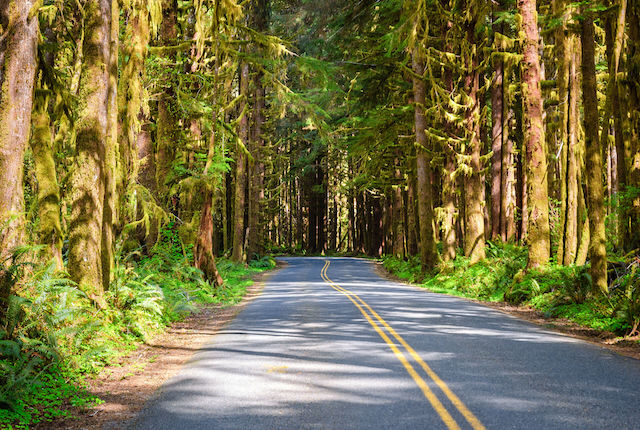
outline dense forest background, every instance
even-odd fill
[[[40,414],[35,386],[65,387],[190,310],[197,301],[236,300],[242,293],[242,274],[274,266],[270,255],[344,253],[385,258],[385,267],[405,278],[473,297],[524,303],[620,334],[637,335],[640,318],[640,278],[637,251],[640,246],[640,5],[636,0],[551,1],[519,0],[389,0],[348,2],[331,0],[3,0],[0,4],[0,344],[2,418],[27,422]]]

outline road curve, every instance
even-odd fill
[[[560,335],[476,303],[385,280],[374,274],[374,263],[360,258],[283,258],[289,264],[270,278],[261,294],[185,366],[181,373],[166,383],[132,425],[132,429],[414,429],[640,429],[640,361],[623,357],[598,346]]]

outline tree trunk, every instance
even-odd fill
[[[408,196],[407,201],[407,241],[408,255],[413,256],[417,255],[418,249],[417,231],[418,227],[416,211],[416,188],[415,169],[411,169],[408,174],[407,179],[407,190]]]
[[[111,0],[110,39],[110,49],[108,67],[109,82],[108,95],[108,116],[107,135],[105,151],[104,184],[104,198],[102,228],[102,239],[101,250],[103,286],[107,290],[111,282],[114,263],[114,227],[118,217],[116,212],[117,208],[116,204],[118,200],[116,193],[117,169],[118,135],[118,62],[119,40],[119,26],[120,18],[118,0]]]
[[[481,151],[482,143],[480,137],[480,102],[478,97],[479,85],[478,56],[476,51],[475,30],[475,19],[467,24],[466,33],[468,46],[464,61],[466,66],[465,89],[469,104],[466,108],[465,117],[466,135],[468,142],[468,155],[470,159],[469,172],[464,176],[465,198],[465,232],[464,245],[465,255],[470,258],[471,265],[485,259],[485,251],[484,186],[481,161]]]
[[[85,37],[83,49],[84,62],[80,80],[78,119],[76,123],[77,134],[74,170],[71,176],[71,198],[72,204],[69,231],[69,262],[68,266],[71,277],[88,295],[98,306],[105,306],[103,295],[105,287],[102,269],[102,230],[105,190],[105,155],[109,130],[108,124],[110,44],[112,8],[111,0],[88,0],[85,4]]]
[[[628,9],[628,17],[627,21],[629,25],[628,38],[627,66],[628,98],[629,121],[631,138],[631,156],[628,180],[630,186],[640,189],[640,89],[637,84],[640,80],[640,5],[636,2],[632,2]],[[626,204],[630,205],[630,213],[629,238],[626,249],[638,249],[640,245],[640,195],[637,191],[627,197],[630,201]]]
[[[569,265],[574,264],[578,246],[578,194],[580,185],[579,180],[579,162],[580,130],[579,126],[580,110],[580,84],[578,70],[580,66],[579,41],[573,34],[569,39],[568,44],[571,62],[569,69],[569,82],[567,131],[567,156],[566,179],[566,214],[564,228],[564,240],[562,264]]]
[[[395,170],[394,175],[397,183],[393,190],[393,239],[394,255],[398,258],[404,259],[405,255],[405,241],[404,232],[405,228],[404,221],[403,186],[402,175],[399,164],[399,159],[395,159]]]
[[[255,102],[253,112],[253,118],[251,142],[251,150],[254,161],[250,165],[250,184],[249,221],[250,231],[248,256],[250,260],[256,254],[260,255],[263,251],[263,229],[261,221],[262,213],[262,203],[264,200],[264,166],[262,151],[263,142],[262,137],[262,128],[264,121],[264,115],[263,113],[265,92],[261,82],[261,74],[257,74],[254,80],[255,90]]]
[[[23,156],[29,141],[37,58],[38,22],[37,14],[30,16],[36,0],[4,0],[0,6],[0,24],[4,30],[0,42],[0,171],[2,176],[0,180],[0,317],[4,315],[10,293],[11,284],[10,275],[3,270],[15,247],[21,245],[24,239]]]
[[[38,218],[39,222],[37,240],[39,244],[45,245],[44,256],[47,261],[53,260],[58,271],[63,270],[62,247],[63,235],[61,219],[60,190],[57,177],[51,119],[49,113],[50,97],[48,93],[48,88],[41,76],[38,87],[44,92],[35,96],[32,117],[32,125],[33,135],[31,139],[31,148],[33,156],[34,168],[37,186]],[[43,67],[54,67],[54,53],[47,53],[43,58]],[[47,42],[56,43],[55,34],[51,28],[47,28],[42,32],[46,37]]]
[[[218,287],[222,286],[224,282],[217,268],[213,251],[213,228],[214,230],[212,211],[212,204],[213,198],[211,190],[207,189],[205,193],[204,201],[200,216],[199,228],[196,241],[193,252],[194,254],[195,266],[204,273],[205,279],[211,282]]]
[[[236,263],[242,263],[244,254],[244,234],[245,230],[244,226],[245,210],[246,174],[246,161],[245,148],[248,147],[248,134],[249,130],[248,117],[249,110],[247,106],[248,102],[249,70],[249,65],[245,61],[240,67],[240,95],[244,97],[239,107],[242,116],[239,122],[238,129],[238,135],[240,140],[245,147],[244,149],[238,144],[236,147],[236,184],[235,193],[234,228],[232,258]]]
[[[543,108],[540,81],[539,41],[536,5],[536,0],[518,0],[518,6],[522,19],[522,30],[524,34],[523,60],[522,64],[523,110],[525,137],[524,145],[526,154],[525,165],[525,170],[527,178],[528,217],[527,240],[529,247],[528,267],[533,268],[547,264],[550,256],[550,238],[546,146],[544,137],[543,118]]]
[[[46,246],[46,258],[55,260],[56,270],[63,270],[62,249],[62,234],[60,200],[60,192],[57,178],[50,118],[48,110],[49,102],[49,96],[36,97],[34,109],[32,116],[33,128],[33,136],[31,140],[31,147],[33,155],[36,179],[38,184],[37,194],[39,227],[38,232],[38,243]]]
[[[428,152],[428,142],[426,132],[426,121],[424,110],[426,99],[426,86],[423,79],[413,76],[413,89],[415,105],[414,117],[417,148],[416,152],[418,213],[420,232],[420,243],[421,265],[423,271],[432,269],[438,262],[438,256],[433,228],[433,191],[431,181],[431,157]],[[412,65],[413,71],[417,76],[422,76],[424,72],[424,62],[417,48],[412,54]]]
[[[586,169],[588,192],[588,204],[591,244],[589,250],[589,256],[591,263],[591,274],[593,286],[605,294],[608,290],[607,277],[607,264],[603,180],[603,170],[601,149],[599,142],[598,127],[599,121],[597,101],[597,88],[595,64],[595,33],[593,19],[589,11],[582,19],[582,51],[583,97],[586,158]]]
[[[618,15],[613,15],[606,21],[606,45],[607,49],[609,78],[607,95],[610,112],[605,113],[605,119],[609,119],[609,113],[613,115],[613,125],[616,159],[616,167],[615,178],[617,179],[611,188],[612,193],[625,192],[627,181],[624,135],[618,79],[618,74],[620,58],[624,36],[625,21],[627,10],[627,0],[619,0]],[[626,211],[621,207],[618,211],[618,247],[624,250],[624,244],[628,237],[628,224]],[[609,129],[603,127],[603,132]]]
[[[456,167],[455,156],[452,150],[445,149],[445,164],[443,172],[443,186],[442,191],[443,207],[442,234],[443,254],[442,256],[444,261],[453,261],[456,257],[457,242],[456,225],[457,214],[456,205],[456,181],[454,174]]]
[[[166,181],[169,176],[171,165],[174,159],[175,147],[174,143],[178,140],[177,120],[174,113],[175,94],[170,85],[162,91],[159,97],[158,104],[157,131],[156,172],[156,186],[159,196],[165,197],[168,191]],[[165,45],[170,45],[176,42],[178,36],[177,31],[178,27],[177,18],[177,7],[176,0],[162,0],[164,5],[162,5],[163,17],[160,34],[161,43]],[[175,54],[168,54],[172,56]]]
[[[503,175],[506,173],[502,164],[503,157],[504,137],[503,139],[504,121],[503,115],[504,111],[504,103],[503,99],[504,95],[503,81],[504,73],[504,64],[501,58],[494,60],[494,73],[491,90],[492,134],[491,184],[491,239],[495,240],[503,237],[502,232],[505,229],[501,222],[504,218],[502,215],[502,201],[506,198],[502,194]],[[501,26],[494,25],[494,31],[502,31]]]

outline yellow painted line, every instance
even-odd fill
[[[329,265],[327,259],[321,273],[322,278],[333,288],[337,291],[342,293],[353,302],[370,324],[387,344],[393,352],[396,357],[403,365],[409,374],[422,391],[424,395],[431,404],[446,425],[449,430],[460,430],[459,426],[437,397],[432,391],[424,379],[423,379],[409,362],[404,355],[387,335],[355,299],[350,295],[353,294],[336,285],[327,277],[326,270]]]
[[[422,368],[427,374],[438,386],[452,403],[465,418],[474,430],[485,430],[484,426],[479,420],[464,404],[453,392],[447,385],[405,340],[376,312],[361,298],[356,294],[336,284],[326,274],[330,263],[327,259],[324,267],[322,273],[323,278],[334,288],[346,295],[353,301],[354,296],[388,331],[406,350],[411,356]]]

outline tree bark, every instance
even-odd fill
[[[98,306],[105,306],[103,295],[105,287],[102,269],[102,230],[105,190],[105,156],[108,134],[109,81],[110,45],[112,8],[111,0],[88,0],[85,4],[85,37],[83,49],[84,62],[80,78],[79,101],[79,112],[77,124],[76,153],[73,172],[71,176],[71,199],[72,203],[69,233],[69,262],[68,266],[71,277],[88,295]]]
[[[640,82],[640,5],[636,1],[628,6],[628,28],[627,73],[628,104],[631,147],[630,162],[628,180],[628,185],[636,188],[635,192],[627,196],[627,203],[630,207],[629,238],[625,248],[631,250],[640,248],[640,194],[637,190],[640,186],[640,88],[637,83]]]
[[[486,203],[484,197],[484,186],[481,161],[481,151],[482,143],[480,137],[480,101],[478,97],[479,85],[478,56],[475,35],[475,19],[466,24],[467,51],[465,55],[466,75],[464,79],[465,91],[469,101],[465,113],[465,123],[468,146],[467,154],[470,160],[469,171],[464,177],[465,197],[465,230],[464,245],[465,255],[470,258],[471,265],[485,259],[485,228],[484,207]]]
[[[47,259],[53,259],[57,270],[63,270],[62,249],[62,233],[60,199],[60,191],[57,178],[50,118],[48,110],[49,102],[49,96],[36,97],[32,116],[33,134],[31,141],[31,146],[34,162],[34,167],[38,188],[37,192],[39,225],[38,232],[38,243],[46,245],[45,255]]]
[[[599,141],[598,127],[599,121],[597,101],[597,88],[595,62],[595,33],[592,14],[587,11],[582,21],[582,66],[583,82],[582,80],[586,158],[586,168],[588,192],[588,204],[591,244],[589,250],[589,256],[591,263],[591,274],[593,286],[605,294],[608,290],[607,275],[607,261],[604,204],[603,173],[602,156]]]
[[[244,225],[245,212],[246,174],[246,159],[245,150],[248,146],[248,135],[249,131],[248,116],[249,110],[247,106],[248,102],[249,70],[249,63],[243,62],[240,67],[240,95],[244,97],[239,107],[242,116],[238,125],[238,135],[240,140],[245,147],[244,149],[238,144],[236,147],[236,184],[235,193],[234,228],[232,258],[236,263],[241,263],[244,259],[244,234],[245,230]]]
[[[413,76],[413,90],[415,103],[414,114],[416,141],[417,148],[416,152],[418,213],[420,232],[420,243],[421,265],[423,271],[432,269],[438,262],[438,256],[433,228],[433,191],[431,181],[431,157],[428,152],[428,141],[426,133],[426,120],[424,112],[424,108],[426,101],[426,89],[425,82],[417,76]],[[424,62],[417,48],[412,54],[412,67],[415,74],[421,77],[424,72]]]
[[[503,98],[504,94],[503,82],[504,76],[504,64],[502,58],[498,58],[493,62],[494,70],[491,92],[492,132],[491,186],[491,235],[492,241],[503,237],[502,232],[505,228],[501,222],[504,218],[502,215],[502,201],[506,196],[502,196],[502,187],[504,171],[504,166],[502,166],[504,141],[503,134],[504,126],[503,122],[504,104]],[[501,32],[503,28],[494,24],[494,31]]]
[[[262,151],[263,144],[262,133],[262,128],[264,121],[264,115],[263,113],[265,92],[261,82],[261,74],[257,74],[254,80],[255,90],[255,100],[253,112],[253,120],[251,138],[251,150],[254,161],[250,165],[250,193],[251,197],[249,203],[249,225],[250,229],[249,246],[247,253],[250,258],[263,252],[263,242],[264,238],[263,229],[261,221],[262,213],[262,203],[264,200],[264,165]]]
[[[108,98],[108,120],[105,153],[104,184],[105,189],[104,194],[102,229],[101,259],[103,283],[104,288],[108,290],[112,277],[112,272],[114,264],[114,228],[117,221],[117,197],[116,184],[117,180],[118,124],[118,62],[120,18],[118,0],[111,0],[110,39],[110,48],[108,68],[109,79]]]
[[[522,30],[524,34],[523,60],[522,64],[523,110],[525,137],[524,145],[526,154],[525,169],[527,179],[528,217],[527,240],[529,248],[528,268],[533,268],[547,264],[550,256],[550,237],[546,147],[544,136],[543,119],[543,109],[540,80],[539,39],[536,5],[536,0],[518,0],[518,6],[522,19]]]
[[[0,235],[0,318],[4,316],[11,291],[13,281],[4,268],[11,264],[10,258],[15,247],[23,243],[25,233],[23,179],[23,160],[25,151],[29,141],[37,60],[38,21],[37,12],[32,15],[32,9],[37,2],[33,0],[5,0],[0,5],[0,24],[3,30],[0,46]]]
[[[213,253],[213,229],[214,229],[212,212],[213,192],[208,188],[205,192],[204,201],[200,216],[200,222],[196,242],[194,248],[194,253],[195,267],[201,270],[204,274],[205,279],[211,282],[218,287],[222,286],[224,282],[218,270]]]

